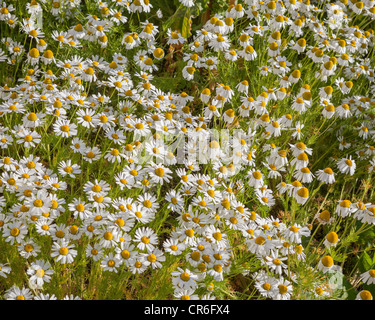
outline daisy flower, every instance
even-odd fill
[[[12,287],[5,291],[4,298],[7,300],[31,300],[33,299],[33,295],[30,289],[26,288],[20,288],[14,285]]]
[[[153,270],[154,269],[162,268],[163,264],[162,264],[166,259],[163,252],[157,248],[152,251],[147,253],[140,253],[141,259],[143,264],[147,265],[145,266],[151,266]]]
[[[5,241],[10,243],[11,244],[16,243],[14,242],[20,243],[25,237],[28,232],[27,227],[26,225],[21,222],[17,221],[15,222],[11,222],[6,225],[6,228],[3,229],[3,237],[5,237]]]
[[[267,236],[268,235],[259,229],[257,230],[252,231],[253,233],[252,237],[246,240],[247,245],[250,252],[261,255],[262,256],[266,256],[274,246],[271,241]]]
[[[221,230],[212,225],[208,225],[204,230],[203,234],[208,240],[216,245],[220,248],[227,248],[229,244],[228,242],[227,235],[221,232]]]
[[[98,160],[101,156],[101,152],[99,148],[97,147],[85,147],[84,150],[83,155],[83,159],[88,162],[91,163],[94,161]]]
[[[129,270],[134,274],[142,274],[148,267],[148,265],[143,263],[140,255],[135,255],[129,262]]]
[[[353,175],[355,171],[356,167],[356,164],[351,155],[350,156],[345,158],[341,158],[337,163],[337,166],[341,173]]]
[[[18,144],[24,144],[22,145],[26,148],[34,147],[37,145],[36,144],[40,143],[41,139],[41,135],[39,134],[35,131],[30,131],[26,129],[17,133],[17,137],[19,138],[17,141]]]
[[[81,171],[80,166],[76,164],[72,164],[72,162],[69,158],[69,160],[60,162],[59,165],[58,171],[63,177],[68,176],[71,178],[74,178],[81,173]]]
[[[353,207],[351,201],[349,200],[339,200],[335,212],[340,216],[345,217],[351,215],[353,211]]]
[[[119,259],[111,252],[107,254],[109,255],[104,256],[101,261],[101,265],[100,265],[103,269],[103,271],[118,272],[118,269],[120,265],[121,264]]]
[[[367,271],[362,273],[361,274],[360,276],[362,281],[368,285],[375,284],[375,269],[371,269]]]
[[[23,239],[20,243],[20,244],[17,248],[21,256],[26,259],[33,256],[35,257],[39,254],[40,250],[40,246],[33,241],[29,239]]]
[[[274,291],[273,299],[278,300],[290,300],[291,296],[292,298],[293,286],[290,281],[282,277],[277,280]]]
[[[337,233],[333,231],[330,231],[326,236],[324,240],[323,245],[328,248],[332,247],[336,247],[337,245],[340,240],[338,237]]]
[[[328,168],[318,170],[315,174],[318,180],[324,183],[329,184],[333,184],[335,181],[335,174],[331,168],[327,167]]]
[[[62,264],[69,264],[73,262],[75,257],[77,256],[77,250],[73,249],[74,245],[73,244],[69,244],[69,240],[65,239],[60,239],[62,240],[53,243],[52,246],[52,250],[51,257],[56,258],[56,262],[60,262]]]
[[[185,289],[175,288],[173,295],[176,300],[199,300],[199,296],[198,295],[193,292],[195,292],[195,288]],[[201,299],[202,301],[202,298]]]
[[[298,224],[294,224],[286,229],[284,232],[285,236],[290,242],[297,243],[301,243],[302,239],[302,236],[308,237],[310,234],[310,230],[306,227],[302,227],[302,226]]]
[[[73,123],[72,123],[68,120],[61,119],[57,119],[57,120],[53,125],[54,133],[58,136],[65,137],[63,138],[72,137],[78,134],[77,126]]]
[[[87,203],[79,198],[75,199],[74,198],[72,202],[68,204],[68,208],[72,213],[75,219],[76,218],[78,217],[83,220],[91,216],[92,216],[92,205],[88,203]]]
[[[50,269],[51,267],[50,263],[45,261],[39,260],[37,260],[31,264],[26,273],[30,276],[29,280],[29,284],[33,287],[38,289],[42,289],[44,284],[45,283],[49,283],[51,279],[51,275],[53,274],[53,270]]]
[[[148,167],[150,177],[150,181],[156,184],[161,184],[162,186],[164,182],[167,183],[170,181],[172,171],[168,168],[163,165],[151,162]]]
[[[273,277],[270,276],[264,272],[260,271],[254,275],[255,279],[255,283],[254,285],[261,295],[267,298],[273,298],[275,290],[276,290],[277,286],[277,279]]]
[[[284,271],[285,273],[287,269],[287,265],[282,261],[284,261],[288,258],[286,257],[282,257],[278,256],[278,254],[273,251],[271,251],[271,255],[270,256],[266,256],[266,263],[269,269],[273,272],[281,276]]]
[[[370,291],[366,290],[362,290],[357,294],[356,299],[357,300],[373,300],[373,297]]]
[[[331,271],[335,271],[337,268],[338,267],[334,265],[334,262],[332,257],[328,255],[324,256],[320,259],[318,264],[317,266],[317,270],[321,271],[324,273]]]
[[[136,229],[133,242],[137,243],[137,248],[138,248],[143,251],[143,250],[147,250],[149,252],[153,250],[158,243],[158,238],[154,230],[148,227],[141,227],[137,229]]]
[[[249,178],[248,185],[255,188],[259,188],[263,186],[264,184],[262,173],[259,171],[251,169],[251,170],[248,171],[248,174]]]
[[[0,276],[6,278],[7,278],[7,273],[8,275],[11,271],[12,270],[11,267],[8,266],[8,264],[4,264],[0,263]]]
[[[185,289],[196,289],[197,285],[198,275],[195,274],[188,269],[183,269],[177,266],[177,270],[171,273],[172,277],[172,283],[174,287],[174,288]]]
[[[177,256],[179,255],[185,250],[186,246],[183,242],[181,242],[177,239],[176,239],[171,238],[164,241],[163,244],[164,251],[168,253],[169,254]]]

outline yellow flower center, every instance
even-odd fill
[[[344,200],[340,202],[340,206],[344,208],[349,208],[351,204],[351,201],[349,200]]]
[[[190,277],[189,273],[185,272],[180,275],[181,280],[186,281],[184,282],[189,281]]]
[[[297,191],[297,193],[298,195],[303,198],[307,198],[309,196],[309,192],[307,188],[303,187],[301,188]]]
[[[185,234],[189,237],[193,237],[194,235],[194,230],[192,229],[187,229],[186,231],[185,229]]]
[[[330,217],[330,212],[327,210],[325,210],[321,212],[319,216],[321,220],[328,222],[329,221],[331,216]]]
[[[258,245],[263,245],[265,242],[265,238],[261,236],[259,236],[255,239],[255,243]]]
[[[42,207],[43,205],[43,201],[40,199],[36,199],[33,203],[35,207]]]
[[[272,263],[278,266],[279,265],[281,265],[281,260],[276,258],[277,259],[275,259],[271,262],[274,262]]]
[[[113,234],[110,232],[105,232],[104,235],[104,239],[108,241],[111,241],[113,238]]]
[[[331,256],[327,256],[323,257],[321,261],[324,266],[330,268],[333,264],[333,260]]]
[[[278,284],[279,293],[283,295],[287,293],[288,289],[286,288],[288,287],[282,284],[280,284],[279,286]]]
[[[69,250],[67,250],[69,249],[65,247],[61,247],[59,250],[59,253],[62,255],[67,255]]]
[[[264,290],[269,291],[271,288],[271,284],[266,282],[266,283],[263,284],[262,287]]]
[[[165,169],[160,168],[156,168],[158,169],[154,169],[156,170],[154,171],[157,176],[162,177],[163,177],[165,173],[164,170]]]
[[[17,237],[19,235],[20,231],[18,228],[12,228],[10,232],[10,233],[13,237]]]
[[[92,187],[92,191],[95,192],[100,192],[102,189],[100,185],[96,184]]]
[[[150,254],[149,256],[148,254],[147,260],[152,263],[156,262],[157,259],[155,255],[154,254]]]
[[[109,260],[107,264],[109,267],[114,267],[115,265],[115,261],[113,260]]]
[[[38,58],[39,56],[39,50],[35,48],[34,48],[30,50],[29,53],[30,57],[33,58]]]
[[[55,233],[56,237],[61,238],[62,238],[66,235],[65,234],[62,230],[60,230]]]
[[[222,234],[220,232],[217,232],[213,233],[213,236],[215,240],[220,241],[222,238]]]
[[[337,233],[333,232],[329,232],[326,237],[327,240],[331,243],[337,243],[338,239],[338,237]]]
[[[40,268],[40,269],[37,270],[35,274],[36,274],[37,277],[41,278],[45,275],[45,271],[44,270]]]
[[[27,252],[29,252],[33,251],[33,246],[31,244],[27,244],[24,246],[24,250]]]
[[[150,241],[148,237],[144,236],[141,238],[141,241],[146,244],[148,244]]]
[[[372,295],[370,291],[366,290],[362,290],[360,293],[360,296],[362,300],[372,300]]]
[[[34,121],[34,122],[38,119],[36,114],[32,112],[32,113],[29,114],[27,118],[29,121]]]
[[[129,259],[130,255],[130,252],[127,250],[122,250],[121,253],[122,258],[125,259]]]

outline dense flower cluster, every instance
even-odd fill
[[[375,167],[374,31],[368,27],[375,17],[375,1],[338,0],[332,3],[313,1],[248,0],[227,5],[222,12],[212,12],[200,28],[187,30],[163,25],[163,13],[155,2],[147,0],[122,1],[40,0],[11,2],[0,0],[0,21],[2,30],[0,65],[4,71],[0,91],[0,171],[1,205],[0,224],[2,247],[12,247],[27,264],[27,283],[22,287],[15,285],[0,293],[5,299],[56,299],[55,293],[46,289],[62,266],[68,268],[83,259],[99,265],[102,272],[136,275],[145,275],[178,263],[169,273],[171,285],[170,297],[178,299],[215,299],[219,293],[215,290],[232,274],[242,274],[251,280],[259,296],[280,300],[296,298],[297,288],[308,272],[314,281],[304,295],[310,299],[331,298],[337,289],[327,282],[327,274],[343,271],[335,261],[334,251],[350,233],[350,229],[341,230],[339,223],[359,223],[360,232],[375,225],[375,203],[344,193],[345,181],[370,181]],[[166,89],[163,80],[170,71],[177,83],[184,84],[184,90]],[[0,261],[0,276],[7,279],[13,271],[3,254]],[[314,227],[327,228],[320,244],[312,243]],[[372,269],[361,274],[362,281],[374,286],[375,273]],[[182,8],[194,9],[197,1],[180,0]],[[356,299],[372,299],[371,291],[361,290]],[[311,206],[320,189],[324,191],[318,207]],[[308,259],[307,252],[314,244],[317,260]],[[61,299],[84,299],[84,292],[78,296],[69,293]],[[56,21],[57,29],[47,26],[46,16]],[[183,20],[191,29],[191,18]]]

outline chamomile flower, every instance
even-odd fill
[[[331,168],[327,167],[328,168],[318,170],[315,174],[318,180],[327,184],[333,184],[335,181],[335,174]]]
[[[284,261],[288,258],[286,257],[277,256],[279,255],[273,251],[272,251],[270,256],[267,256],[265,257],[267,266],[268,266],[269,270],[273,270],[272,271],[280,276],[287,270],[287,265],[282,261]]]
[[[259,272],[254,275],[255,279],[255,283],[254,285],[261,295],[267,298],[273,298],[275,290],[276,290],[277,279],[273,277],[268,275],[264,272]]]
[[[16,243],[14,242],[20,243],[25,237],[28,232],[26,225],[20,222],[11,222],[6,225],[6,227],[3,231],[3,236],[5,239],[5,241],[10,243],[11,244]]]
[[[349,157],[345,157],[340,159],[337,163],[337,166],[341,173],[346,174],[353,175],[355,171],[356,167],[356,162],[353,160],[351,154]]]
[[[31,112],[23,117],[23,125],[27,128],[34,128],[42,126],[45,122],[46,121],[45,116],[47,116],[43,113],[37,113]]]
[[[186,246],[182,241],[181,243],[178,239],[174,239],[172,238],[164,241],[163,244],[164,251],[168,253],[169,254],[177,256],[179,255],[185,250]]]
[[[45,218],[41,218],[43,219],[38,219],[35,224],[36,232],[37,232],[41,235],[50,235],[56,230],[52,220]]]
[[[121,264],[125,264],[126,266],[130,266],[130,264],[137,255],[137,253],[133,244],[125,242],[120,242],[119,246],[115,248],[116,256],[117,260],[119,260]]]
[[[54,132],[55,134],[62,137],[67,138],[75,136],[78,132],[77,127],[78,126],[73,123],[72,124],[69,120],[59,119],[53,124]]]
[[[38,255],[40,251],[40,246],[33,241],[29,239],[23,239],[20,243],[20,244],[17,248],[20,254],[23,258],[27,259],[30,257],[34,257]]]
[[[306,237],[310,235],[310,230],[306,227],[302,226],[298,224],[294,224],[286,229],[284,232],[285,233],[285,237],[290,241],[296,243],[301,243],[302,239],[302,236]]]
[[[90,217],[92,214],[92,205],[83,200],[80,199],[82,198],[76,198],[78,199],[73,199],[73,201],[72,202],[68,204],[68,208],[72,213],[75,218],[79,217],[79,218],[83,220],[86,218]]]
[[[250,252],[264,256],[268,254],[273,247],[273,245],[271,241],[267,236],[267,234],[262,231],[258,229],[259,230],[253,230],[252,233],[252,237],[246,240],[247,245]]]
[[[184,289],[196,289],[197,285],[198,275],[195,274],[188,269],[183,269],[179,267],[178,267],[176,271],[171,272],[172,278],[172,283],[175,288]]]
[[[37,260],[31,264],[26,273],[30,276],[29,281],[30,286],[39,289],[43,288],[44,283],[49,283],[51,280],[51,275],[53,274],[53,270],[50,269],[51,267],[50,263],[45,261],[39,260]]]
[[[10,264],[2,264],[1,262],[0,267],[0,276],[4,278],[7,278],[7,273],[8,275],[11,271],[12,270],[10,266],[8,265]]]
[[[4,298],[7,300],[31,300],[33,299],[33,295],[30,289],[22,287],[22,288],[17,287],[19,286],[13,285],[12,287],[5,291]]]
[[[109,255],[103,256],[103,257],[101,261],[101,266],[103,269],[103,271],[116,272],[118,272],[118,268],[120,267],[120,260],[111,252],[107,254]]]
[[[290,281],[282,277],[278,279],[273,293],[274,294],[273,297],[275,300],[290,300],[291,297],[293,292],[293,286]]]
[[[220,248],[227,248],[228,246],[227,234],[221,232],[220,229],[213,227],[215,226],[210,225],[205,228],[203,233],[206,238],[207,239],[211,242],[216,245]]]
[[[71,178],[74,178],[81,173],[81,171],[80,166],[76,164],[72,164],[71,160],[70,159],[66,161],[61,161],[59,164],[59,168],[58,170],[59,172],[63,177],[68,176]]]
[[[361,273],[360,278],[361,276],[362,281],[368,285],[374,284],[375,282],[375,270],[373,269],[371,269],[365,272]]]
[[[329,255],[325,255],[320,259],[318,264],[317,266],[317,270],[321,271],[324,273],[331,271],[333,271],[337,269],[337,266],[334,265],[334,261],[332,257]]]
[[[149,168],[150,181],[154,183],[160,184],[167,183],[170,181],[172,171],[168,168],[163,165],[154,163],[150,163]]]
[[[156,234],[154,230],[148,227],[141,227],[136,230],[134,237],[134,242],[137,243],[137,247],[141,250],[143,250],[152,251],[158,243],[158,239]]]
[[[97,147],[85,147],[83,150],[83,159],[89,163],[91,163],[97,160],[101,157],[101,152],[99,148]]]
[[[251,170],[248,172],[249,178],[249,183],[248,181],[249,186],[256,188],[259,188],[263,186],[264,184],[263,176],[261,172],[256,170]]]
[[[18,144],[24,144],[22,145],[26,148],[36,147],[35,146],[40,143],[41,139],[41,135],[39,134],[35,131],[30,131],[26,129],[17,133],[18,140],[17,141]]]
[[[357,300],[373,300],[373,297],[370,291],[366,290],[362,290],[357,294],[356,299]]]
[[[53,294],[51,295],[47,293],[48,294],[39,293],[38,295],[34,296],[34,300],[57,300],[57,297]]]
[[[340,240],[338,237],[337,233],[333,231],[332,231],[328,233],[327,234],[323,243],[327,248],[333,247],[337,246],[337,245]]]
[[[52,250],[51,257],[56,258],[56,262],[60,262],[62,264],[68,264],[72,263],[77,255],[77,250],[73,249],[74,245],[69,243],[69,240],[65,239],[53,243],[52,246]]]
[[[166,259],[162,251],[156,248],[152,251],[147,253],[140,253],[141,259],[143,264],[144,264],[147,266],[151,266],[153,270],[154,269],[157,269],[162,267],[162,264]]]

